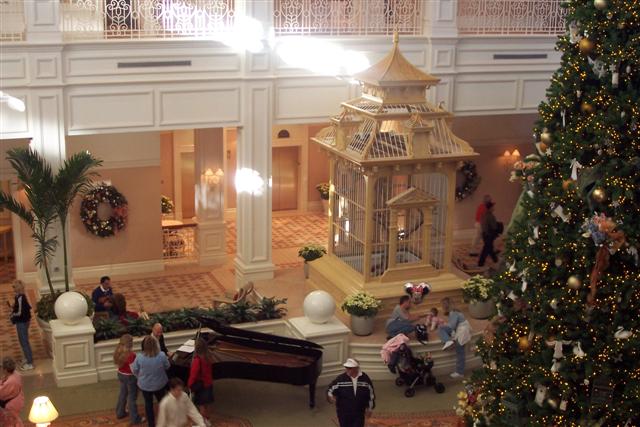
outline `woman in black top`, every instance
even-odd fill
[[[494,203],[490,201],[485,203],[486,209],[481,221],[483,243],[483,247],[480,256],[478,266],[483,267],[487,257],[490,256],[494,263],[498,262],[497,254],[494,249],[494,241],[502,232],[500,223],[497,222],[493,212]]]
[[[12,307],[11,322],[15,324],[20,344],[25,358],[24,362],[19,368],[24,371],[34,369],[32,351],[30,346],[28,333],[31,316],[31,307],[25,294],[25,288],[24,283],[20,280],[14,280],[13,287],[15,294],[14,303]]]

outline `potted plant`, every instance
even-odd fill
[[[167,216],[173,213],[175,208],[174,202],[167,196],[163,195],[161,195],[161,210],[163,217]]]
[[[324,214],[328,214],[329,206],[330,188],[330,184],[328,183],[320,183],[316,185],[316,188],[320,194],[322,205],[323,210]]]
[[[7,159],[16,172],[18,180],[22,183],[28,205],[24,205],[10,194],[0,191],[0,207],[7,209],[25,222],[31,230],[36,249],[34,259],[35,263],[44,273],[49,289],[48,297],[43,296],[36,306],[38,321],[47,336],[48,328],[50,343],[50,331],[48,321],[57,317],[55,307],[58,300],[63,293],[54,289],[50,273],[50,261],[59,244],[57,235],[51,236],[58,222],[62,232],[62,246],[64,262],[65,292],[69,292],[69,268],[68,264],[66,232],[69,211],[76,197],[87,190],[95,173],[90,170],[102,163],[87,152],[76,153],[67,159],[55,174],[50,164],[36,152],[28,148],[15,148],[7,151]],[[84,313],[93,306],[87,296],[80,293],[64,299],[65,305],[59,304],[63,309],[74,302],[84,306]],[[76,306],[73,312],[80,313]],[[74,319],[64,319],[73,322]]]
[[[309,278],[309,269],[308,262],[312,261],[321,257],[328,252],[326,250],[323,246],[312,244],[306,245],[299,249],[298,256],[304,258],[304,270],[305,278]]]
[[[382,307],[382,301],[377,299],[367,292],[361,291],[357,293],[346,297],[341,307],[343,311],[351,315],[351,330],[356,335],[364,336],[369,335],[373,332],[375,317]]]
[[[477,275],[470,278],[463,283],[462,288],[464,301],[469,304],[469,313],[471,317],[478,319],[486,319],[492,316],[495,310],[495,304],[490,295],[490,289],[493,284],[493,280],[479,275]]]

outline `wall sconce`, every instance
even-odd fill
[[[37,427],[48,427],[52,421],[58,418],[58,412],[50,400],[48,396],[39,396],[34,399],[33,404],[28,417],[29,421],[36,424]]]
[[[518,149],[514,149],[511,153],[509,150],[505,150],[505,151],[501,157],[501,158],[505,163],[506,168],[509,169],[514,166],[512,165],[519,160],[520,160],[521,155]]]
[[[213,171],[211,168],[207,168],[205,172],[202,174],[205,181],[207,185],[212,186],[218,185],[222,179],[224,175],[224,173],[219,167],[215,173]]]

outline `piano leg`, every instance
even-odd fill
[[[316,382],[315,384],[315,382],[311,384],[309,384],[309,404],[310,408],[314,408],[315,406]]]

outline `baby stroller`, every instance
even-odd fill
[[[406,385],[407,387],[404,393],[406,397],[413,397],[415,394],[415,387],[421,385],[432,386],[437,393],[442,393],[446,390],[444,384],[436,381],[436,377],[431,373],[434,363],[431,357],[428,353],[421,358],[414,357],[410,348],[406,344],[402,344],[392,355],[390,360],[387,366],[392,373],[398,375],[394,383],[400,387]]]

